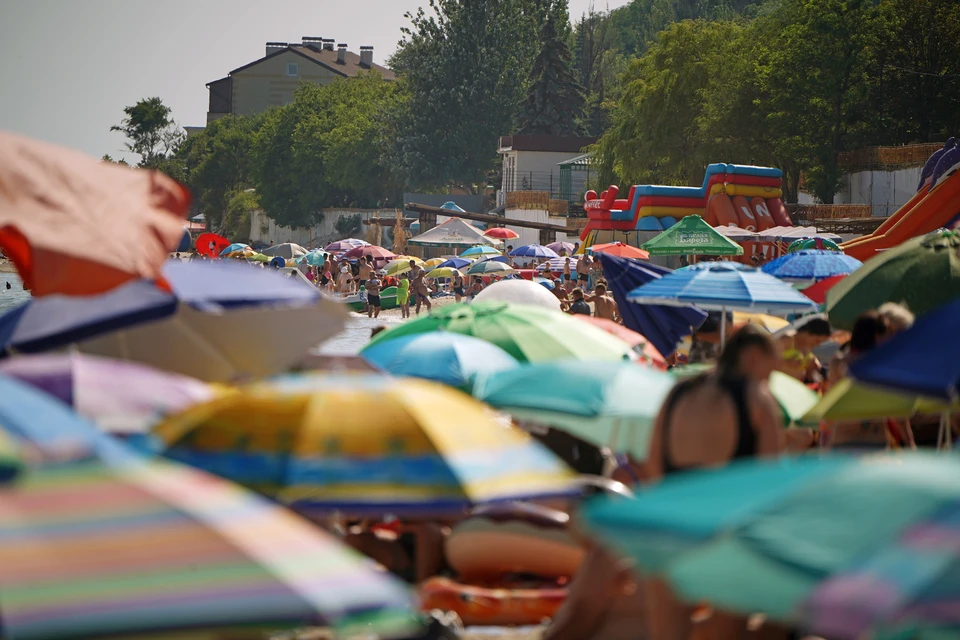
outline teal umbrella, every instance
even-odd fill
[[[500,251],[488,245],[476,245],[465,250],[458,256],[461,258],[468,258],[472,257],[474,258],[484,256],[497,256],[502,255]]]
[[[560,429],[589,443],[621,453],[628,453],[637,460],[645,459],[648,453],[653,424],[661,405],[674,383],[674,378],[663,372],[629,362],[563,361],[528,365],[490,375],[480,375],[474,382],[474,396],[492,406],[508,412],[519,420],[526,420]]]
[[[328,254],[322,250],[316,249],[296,259],[297,264],[305,262],[312,266],[319,266],[323,265]]]

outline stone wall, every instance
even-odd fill
[[[256,242],[279,244],[287,242],[293,242],[301,245],[306,248],[322,247],[334,241],[342,239],[336,230],[335,225],[340,216],[349,216],[360,214],[362,221],[377,216],[393,215],[393,210],[356,209],[325,209],[322,213],[322,217],[319,223],[310,228],[291,228],[278,225],[262,211],[255,211],[251,218],[251,241]],[[367,225],[361,225],[360,229],[353,236],[365,240]]]

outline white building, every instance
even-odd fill
[[[548,193],[551,198],[580,202],[582,198],[587,172],[575,172],[575,184],[561,185],[561,164],[583,154],[586,147],[594,143],[597,139],[590,137],[537,136],[507,136],[501,137],[498,151],[503,157],[502,182],[498,198],[498,205],[505,204],[505,193],[516,191],[536,191]]]

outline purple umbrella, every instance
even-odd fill
[[[331,243],[324,248],[325,251],[337,253],[348,251],[355,248],[369,245],[369,243],[365,241],[353,238],[346,239]]]
[[[564,249],[568,254],[572,254],[575,249],[574,243],[557,241],[545,246],[558,254]]]
[[[98,425],[103,431],[116,435],[145,434],[153,425],[168,414],[177,412],[189,406],[212,399],[215,394],[210,386],[193,378],[161,371],[139,364],[77,354],[45,354],[16,357],[0,362],[0,372],[45,392],[71,406],[80,414]]]

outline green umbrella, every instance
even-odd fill
[[[834,385],[801,419],[806,423],[816,423],[822,420],[864,420],[890,418],[906,418],[918,414],[938,414],[950,409],[948,405],[932,399],[926,399],[909,394],[898,393],[857,382],[847,377]]]
[[[567,361],[525,365],[511,370],[478,376],[474,382],[473,392],[476,397],[490,405],[508,412],[516,419],[529,421],[563,430],[574,436],[599,447],[608,447],[618,453],[628,453],[638,461],[647,457],[653,424],[662,403],[674,384],[674,378],[662,372],[629,362],[623,363]]]
[[[643,244],[641,248],[645,250],[652,255],[696,255],[737,256],[743,254],[743,248],[739,245],[716,231],[699,216],[691,215],[683,218],[675,225]]]
[[[488,260],[471,265],[467,271],[467,275],[481,275],[485,274],[506,275],[515,273],[515,270],[507,264],[497,261]]]
[[[858,316],[887,302],[903,303],[915,314],[920,315],[957,298],[960,294],[960,235],[953,232],[935,232],[924,236],[909,240],[870,259],[859,269],[830,289],[826,297],[826,308],[831,324],[840,329],[850,330]]]
[[[567,359],[613,361],[631,359],[634,353],[628,344],[596,327],[565,314],[538,306],[509,304],[497,301],[447,305],[437,309],[426,316],[412,320],[380,333],[371,341],[371,345],[399,337],[442,329],[476,337],[497,345],[521,362],[536,362]]]
[[[304,262],[312,266],[320,266],[324,264],[327,254],[320,250],[314,250],[296,259],[297,264]]]

